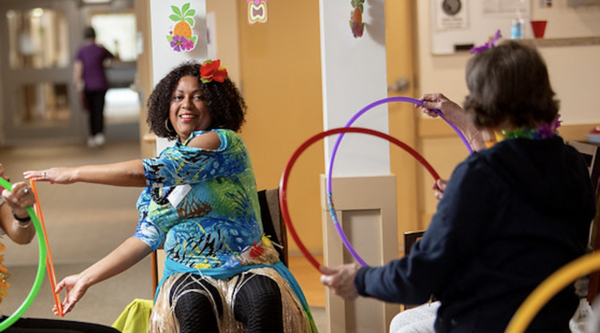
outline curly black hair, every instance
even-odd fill
[[[158,136],[172,140],[177,139],[177,134],[173,129],[173,125],[165,126],[170,123],[169,116],[170,105],[173,93],[180,79],[185,76],[192,76],[196,77],[201,85],[202,95],[209,113],[212,119],[211,125],[209,129],[221,128],[228,129],[238,132],[245,121],[246,105],[243,98],[235,85],[229,78],[225,79],[223,83],[214,81],[207,83],[202,83],[200,76],[200,68],[202,64],[194,61],[190,61],[182,64],[175,68],[164,77],[157,85],[149,97],[147,102],[148,112],[147,122],[151,131]]]
[[[534,128],[542,124],[551,124],[555,119],[559,110],[559,101],[554,98],[555,94],[551,86],[546,64],[540,54],[535,48],[513,40],[509,40],[476,55],[469,61],[466,71],[466,81],[469,92],[463,104],[465,111],[472,117],[474,124],[477,128],[494,128],[504,123],[508,123],[517,127]]]

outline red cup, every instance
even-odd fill
[[[545,20],[542,20],[538,21],[531,21],[531,25],[533,30],[534,37],[538,39],[540,39],[544,37],[545,29],[546,29],[547,21]]]

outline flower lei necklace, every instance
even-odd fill
[[[495,140],[490,140],[486,141],[486,145],[488,148],[492,146],[497,142],[507,139],[523,138],[537,140],[549,139],[557,135],[557,130],[561,123],[559,119],[560,115],[557,115],[554,121],[550,124],[544,124],[540,125],[537,129],[521,128],[510,130],[502,130],[501,135],[497,132],[495,132]]]
[[[2,302],[3,298],[7,296],[8,295],[8,291],[7,290],[10,286],[10,285],[7,281],[10,276],[9,272],[8,274],[8,270],[2,263],[4,260],[4,255],[0,255],[0,303]],[[1,243],[0,244],[0,252],[6,251],[5,250],[5,245]]]
[[[0,303],[2,302],[3,298],[7,296],[8,292],[7,289],[11,286],[7,281],[10,276],[12,276],[8,273],[8,269],[3,265],[4,258],[4,254],[0,254]],[[0,165],[0,177],[5,178],[4,174],[4,170],[1,163]],[[6,249],[4,244],[0,241],[0,252],[4,252]],[[0,187],[0,194],[2,191]]]

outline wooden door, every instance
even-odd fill
[[[399,96],[417,98],[419,93],[415,87],[415,78],[417,65],[416,30],[414,19],[416,5],[414,0],[387,1],[385,3],[386,37],[388,88],[388,97],[394,97]],[[418,189],[418,183],[419,165],[412,156],[392,144],[390,148],[391,171],[396,177],[398,208],[398,224],[399,242],[403,241],[403,232],[419,229],[419,209],[420,203]],[[411,103],[401,102],[394,102],[389,104],[389,123],[390,135],[397,138],[418,151],[417,143],[416,121],[417,113]]]

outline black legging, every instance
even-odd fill
[[[97,324],[82,322],[57,319],[27,318],[21,318],[12,325],[2,332],[11,333],[32,333],[36,332],[51,333],[119,333],[119,331],[111,327]],[[7,316],[2,316],[1,321],[7,320]]]
[[[281,292],[276,282],[265,276],[248,274],[242,280],[246,280],[240,289],[235,300],[234,315],[236,320],[246,324],[245,333],[266,332],[283,332]],[[219,332],[216,316],[214,314],[212,304],[206,295],[189,290],[202,290],[207,289],[215,301],[217,307],[218,315],[221,316],[223,312],[221,301],[217,289],[205,281],[200,281],[201,287],[198,282],[199,277],[186,274],[174,283],[171,293],[171,300],[175,290],[178,290],[179,298],[175,307],[175,313],[180,323],[180,333],[203,332]]]
[[[104,115],[105,97],[107,90],[91,90],[93,91],[85,90],[85,96],[86,100],[89,111],[89,125],[90,135],[93,136],[97,134],[103,133],[104,129]]]

